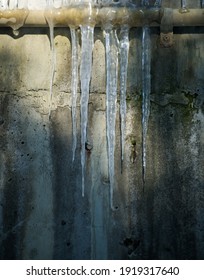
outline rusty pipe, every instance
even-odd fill
[[[128,25],[131,27],[138,27],[146,25],[153,26],[160,26],[162,19],[169,13],[165,13],[165,8],[157,9],[141,9],[122,7],[117,8],[115,7],[94,8],[90,9],[87,7],[73,7],[71,8],[62,8],[50,10],[26,10],[22,9],[16,10],[10,10],[0,11],[0,26],[10,26],[14,29],[18,29],[22,26],[29,27],[43,27],[48,26],[47,19],[52,20],[55,26],[63,27],[72,26],[77,26],[85,24],[88,24],[96,26],[103,26],[106,24],[110,24],[115,26]],[[204,26],[204,9],[189,9],[184,11],[181,9],[172,9],[172,26]]]

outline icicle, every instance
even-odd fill
[[[78,78],[78,34],[76,29],[74,28],[70,28],[72,45],[72,79],[71,83],[72,101],[72,138],[73,136],[72,143],[72,153],[73,153],[72,157],[72,161],[74,161],[77,142],[77,138],[76,115],[76,108],[77,98]]]
[[[142,163],[143,171],[142,170],[143,177],[143,183],[145,183],[146,171],[146,139],[148,127],[148,123],[150,111],[150,103],[151,81],[151,46],[150,35],[150,31],[149,27],[143,27],[142,34]]]
[[[121,131],[121,161],[123,164],[124,156],[125,139],[126,125],[126,100],[127,80],[127,72],[128,64],[129,44],[129,26],[125,26],[121,28],[120,35],[120,111]]]
[[[80,104],[81,102],[81,156],[82,178],[82,196],[84,196],[84,192],[85,160],[85,151],[86,135],[88,116],[88,109],[89,91],[89,87],[91,78],[92,62],[92,53],[94,42],[94,27],[88,26],[81,26],[82,43],[81,50],[81,64],[80,69],[81,91],[81,99]]]
[[[118,41],[116,31],[111,28],[105,30],[105,38],[106,60],[106,80],[107,78],[106,85],[106,109],[107,133],[108,155],[109,174],[110,186],[110,200],[111,208],[114,209],[113,204],[113,193],[115,182],[115,178],[114,180],[115,174],[114,170],[115,168],[114,160],[115,148],[115,131],[117,104],[117,94],[118,72]]]
[[[187,7],[187,3],[186,2],[188,1],[184,0],[181,0],[181,8],[185,10]]]

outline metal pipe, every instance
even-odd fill
[[[103,8],[94,8],[90,9],[87,7],[78,7],[76,8],[65,8],[42,11],[34,10],[10,10],[0,11],[0,27],[6,26],[10,26],[14,29],[18,29],[22,26],[29,27],[43,27],[48,26],[46,18],[50,17],[52,19],[55,26],[63,27],[70,26],[77,26],[87,24],[99,26],[110,24],[118,26],[123,25],[128,25],[131,27],[137,27],[146,25],[153,26],[160,26],[162,19],[168,13],[164,13],[165,9],[135,9],[124,7],[117,8],[113,7]],[[171,11],[173,12],[172,23],[173,26],[204,26],[204,13],[203,9],[188,9],[186,13],[181,10],[175,9]]]
[[[185,12],[182,12],[182,10],[175,10],[177,9],[173,10],[173,26],[194,26],[204,26],[204,13],[203,9],[189,9]]]

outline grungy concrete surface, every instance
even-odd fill
[[[130,29],[130,52],[128,72],[127,129],[124,164],[122,174],[120,163],[120,133],[118,116],[116,136],[117,145],[115,157],[116,171],[116,188],[114,192],[114,201],[115,211],[110,210],[109,199],[109,185],[106,140],[105,99],[105,63],[104,40],[102,30],[96,30],[93,57],[93,74],[90,91],[88,135],[87,139],[94,148],[87,152],[85,197],[81,198],[80,130],[78,105],[78,137],[76,160],[72,164],[72,138],[70,85],[71,81],[71,57],[70,34],[68,29],[55,29],[55,40],[57,61],[51,117],[48,117],[49,84],[51,68],[48,29],[22,29],[19,38],[13,38],[10,29],[1,29],[0,39],[0,219],[0,259],[204,259],[204,253],[204,65],[204,28],[175,29],[174,46],[170,49],[161,48],[158,43],[159,33],[157,29],[152,29],[152,74],[151,110],[147,142],[147,174],[146,183],[143,190],[142,178],[141,153],[141,29]]]

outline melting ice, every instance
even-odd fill
[[[112,210],[113,208],[113,193],[115,186],[115,165],[114,161],[115,149],[115,131],[117,107],[118,64],[118,60],[120,57],[120,109],[121,131],[121,160],[124,160],[125,133],[126,127],[126,99],[127,77],[129,42],[129,27],[123,26],[120,31],[120,41],[118,41],[116,29],[109,26],[105,31],[106,70],[106,113],[107,133],[108,165],[110,185],[110,202]],[[81,108],[81,157],[82,179],[82,196],[84,196],[85,174],[85,162],[86,158],[85,147],[87,135],[88,111],[89,91],[92,68],[92,53],[94,41],[94,27],[87,25],[80,26],[81,32],[81,59],[80,70],[81,98],[80,102]],[[150,36],[150,29],[144,26],[142,33],[142,95],[143,99],[142,106],[142,166],[143,180],[145,183],[146,167],[146,141],[148,126],[148,122],[150,111],[150,102],[151,80],[150,71],[151,67]],[[71,87],[72,95],[72,116],[73,138],[73,156],[73,161],[75,157],[76,143],[77,139],[76,132],[76,108],[77,96],[78,74],[78,37],[76,29],[70,27],[72,43],[72,83]],[[54,78],[55,68],[54,33],[54,26],[52,22],[49,22],[50,28],[51,47],[52,53],[52,75],[50,87],[50,103],[52,99],[52,86]],[[154,6],[159,7],[162,1],[156,1]],[[144,1],[144,5],[149,5],[149,1]],[[63,4],[68,4],[65,0]]]
[[[110,186],[110,200],[112,210],[113,208],[113,193],[115,182],[115,171],[114,173],[115,166],[114,162],[115,148],[115,132],[116,116],[117,94],[118,72],[118,41],[117,34],[115,29],[110,28],[110,29],[105,30],[105,39],[106,61],[106,111],[107,133],[108,159],[109,174]]]
[[[126,98],[127,78],[128,59],[129,47],[129,27],[125,26],[121,28],[120,35],[120,85],[120,111],[121,131],[121,160],[123,163],[124,155],[125,140],[126,124]]]
[[[187,5],[187,1],[185,0],[181,0],[181,5],[182,9],[186,9]]]
[[[77,142],[77,130],[76,111],[77,98],[78,78],[78,34],[77,29],[73,28],[70,28],[71,35],[72,53],[72,78],[71,83],[72,103],[72,138],[73,136],[72,142],[73,140],[72,147],[72,153],[73,153],[72,157],[72,161],[74,161]]]
[[[92,54],[94,42],[94,27],[88,26],[81,26],[81,35],[82,39],[81,54],[80,76],[81,86],[81,99],[80,103],[81,107],[81,156],[82,178],[82,196],[84,196],[84,186],[85,166],[85,148],[87,132],[88,112],[89,91],[89,87],[91,78],[92,64]]]
[[[149,27],[143,27],[142,34],[142,164],[143,172],[142,170],[143,178],[143,182],[145,182],[146,170],[146,140],[148,127],[148,123],[150,111],[150,103],[151,81],[151,46],[150,35],[150,31]]]

